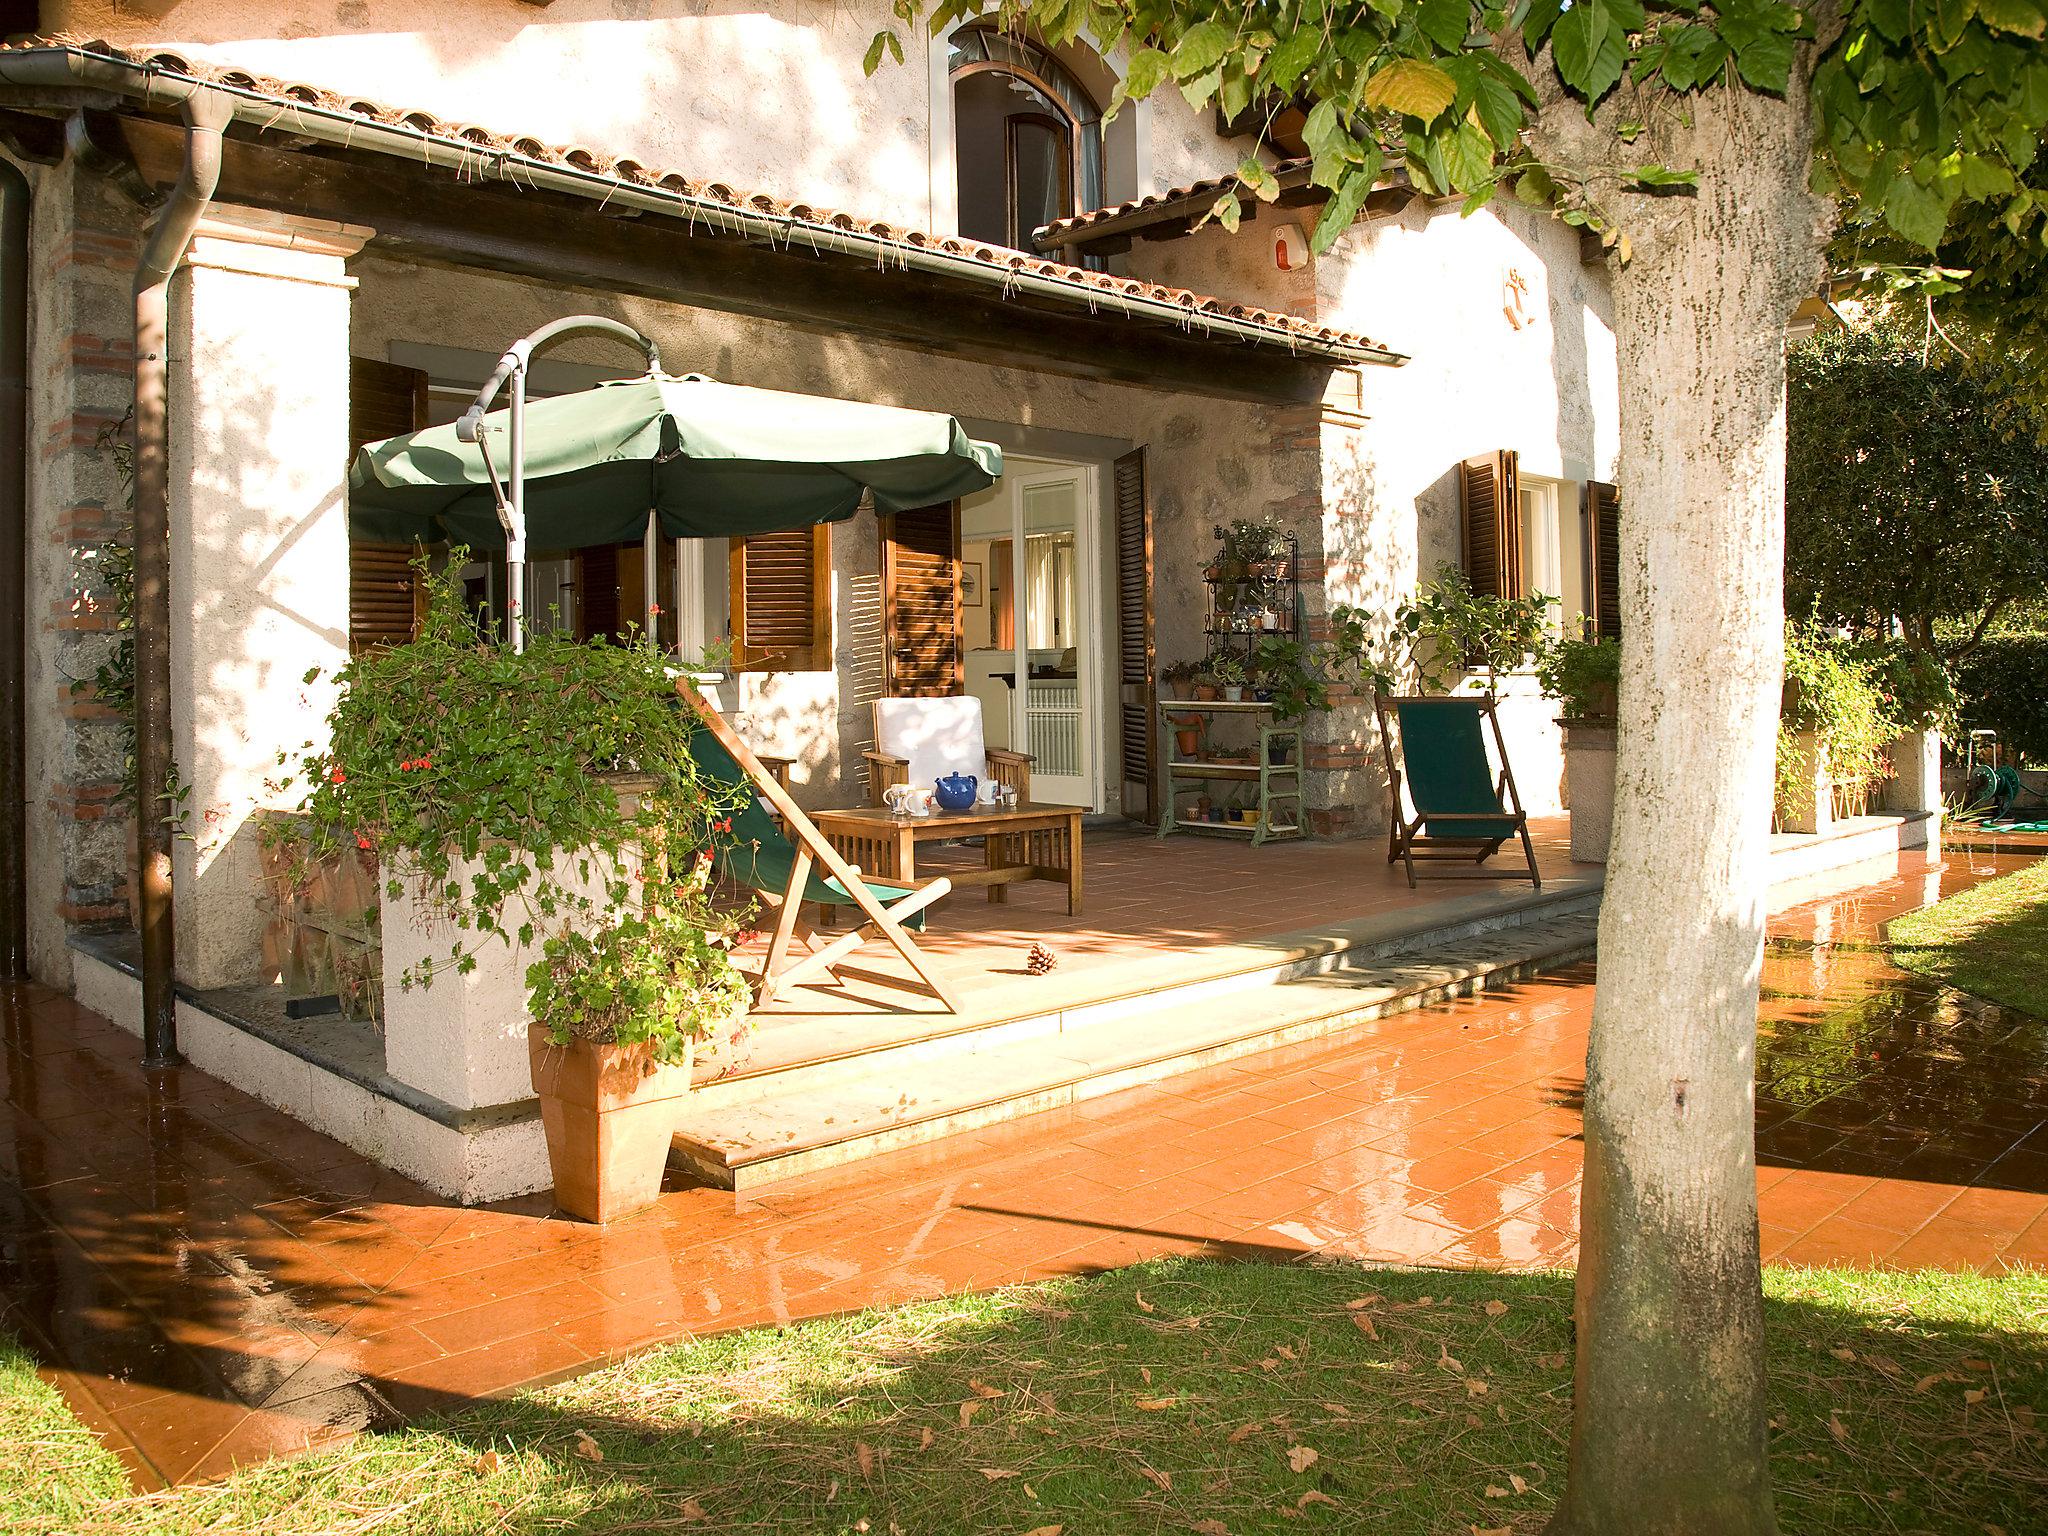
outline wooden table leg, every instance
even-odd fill
[[[1083,891],[1082,840],[1079,812],[1069,818],[1065,829],[1068,897],[1069,917],[1081,916]]]

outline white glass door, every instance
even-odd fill
[[[1082,514],[1092,486],[1088,471],[1077,467],[1016,475],[1011,506],[1010,572],[1015,678],[1011,739],[1032,757],[1032,797],[1043,802],[1094,807],[1097,800],[1094,732],[1092,726],[1094,679],[1092,520]]]

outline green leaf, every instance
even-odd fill
[[[1219,90],[1223,71],[1219,64],[1204,73],[1181,83],[1181,93],[1190,106],[1199,108],[1206,104]]]
[[[1864,0],[1865,11],[1873,27],[1892,43],[1899,43],[1905,39],[1912,27],[1910,0]]]
[[[1583,0],[1564,13],[1552,31],[1553,58],[1564,82],[1591,102],[1597,102],[1620,80],[1625,62],[1623,30],[1602,0]]]
[[[2034,0],[1978,0],[1977,15],[1994,32],[2009,33],[2040,41],[2048,30],[2048,18]]]
[[[1235,122],[1243,116],[1250,105],[1252,90],[1251,81],[1240,72],[1228,69],[1224,74],[1219,93],[1219,107],[1227,121]]]
[[[1158,48],[1140,48],[1131,55],[1123,83],[1126,94],[1133,99],[1141,99],[1152,94],[1166,78],[1170,62],[1168,55]]]
[[[1523,105],[1510,85],[1482,68],[1473,85],[1472,104],[1485,130],[1495,145],[1504,150],[1516,142],[1524,120]]]
[[[1323,35],[1318,28],[1303,24],[1279,42],[1266,62],[1261,78],[1269,89],[1281,92],[1289,91],[1314,62],[1321,49]]]
[[[1795,47],[1795,40],[1786,33],[1767,32],[1734,49],[1736,67],[1744,82],[1756,89],[1773,93],[1783,93],[1787,88]]]
[[[1240,227],[1242,203],[1235,191],[1226,194],[1210,207],[1208,217],[1213,217],[1227,232],[1235,234]]]
[[[1326,96],[1312,108],[1304,124],[1302,132],[1303,141],[1312,155],[1320,157],[1330,152],[1340,140],[1348,142],[1349,136],[1340,120],[1338,109],[1334,101]]]
[[[1946,197],[1938,190],[1922,186],[1909,175],[1901,174],[1894,179],[1885,196],[1883,210],[1885,222],[1903,238],[1925,249],[1932,250],[1937,246],[1947,223],[1952,197]]]
[[[888,46],[892,36],[889,31],[885,30],[875,34],[863,58],[863,71],[865,76],[872,77],[879,68],[885,50]]]
[[[1378,173],[1376,166],[1369,170],[1354,171],[1346,176],[1329,202],[1325,206],[1311,237],[1311,248],[1318,252],[1327,250],[1353,222],[1373,188]]]
[[[1278,198],[1280,190],[1279,183],[1270,169],[1254,157],[1248,157],[1238,166],[1237,174],[1239,179],[1260,201],[1271,202]]]
[[[1181,81],[1205,74],[1221,61],[1233,39],[1231,31],[1220,22],[1212,19],[1203,21],[1188,29],[1173,52],[1171,62],[1174,75]]]
[[[1695,187],[1700,183],[1700,173],[1696,170],[1680,170],[1654,164],[1650,164],[1635,169],[1626,179],[1636,185],[1652,188],[1674,187],[1678,186]]]
[[[1932,0],[1932,17],[1931,40],[1936,52],[1945,52],[1961,40],[1977,7],[1977,0]]]
[[[1394,60],[1374,74],[1364,87],[1363,98],[1365,105],[1410,116],[1427,123],[1441,115],[1452,103],[1456,95],[1455,83],[1443,69],[1425,60],[1403,58]]]
[[[2003,165],[1979,155],[1966,154],[1960,157],[1960,176],[1963,196],[1972,200],[1981,200],[2008,195],[2014,190],[2015,184],[2012,175]]]
[[[1422,32],[1445,52],[1453,54],[1462,51],[1470,29],[1470,13],[1468,0],[1422,0],[1416,11],[1417,22]]]
[[[1473,192],[1483,187],[1490,188],[1493,177],[1493,145],[1485,133],[1468,121],[1458,124],[1455,131],[1441,136],[1443,161],[1453,187],[1460,192]]]

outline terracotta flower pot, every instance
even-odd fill
[[[1200,739],[1200,730],[1194,727],[1182,727],[1175,730],[1176,751],[1179,757],[1184,760],[1194,758],[1199,749]]]
[[[1209,682],[1197,683],[1194,689],[1194,695],[1197,701],[1206,702],[1213,702],[1219,697],[1219,690],[1216,684]]]
[[[574,1040],[563,1046],[551,1042],[543,1025],[529,1025],[529,1052],[534,1089],[540,1100],[557,1205],[568,1215],[602,1224],[647,1206],[658,1197],[673,1130],[691,1079],[690,1061],[667,1066],[655,1060],[651,1045],[614,1046]]]

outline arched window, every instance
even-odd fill
[[[950,61],[955,139],[959,233],[964,237],[1023,250],[1031,249],[1031,233],[1042,224],[1102,205],[1102,129],[1099,109],[1073,74],[1048,50],[1032,42],[986,28],[967,28],[954,35]]]

